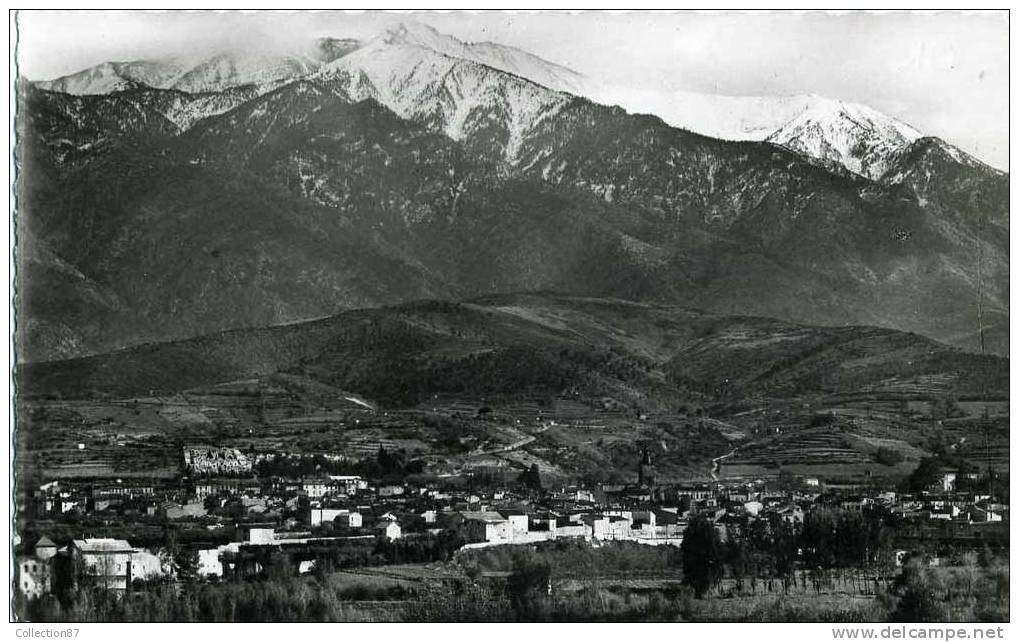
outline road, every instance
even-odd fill
[[[518,449],[531,443],[536,440],[536,436],[548,430],[553,425],[549,424],[543,424],[540,428],[530,435],[509,444],[489,450],[482,450],[474,453],[470,456],[479,456],[492,455],[509,452]]]
[[[725,459],[730,457],[736,454],[738,447],[732,449],[729,453],[712,459],[712,468],[710,473],[713,480],[717,481],[719,479],[717,474],[720,466],[720,462]]]

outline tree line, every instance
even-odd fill
[[[801,522],[776,515],[718,525],[703,515],[696,516],[687,527],[681,547],[684,581],[700,597],[717,586],[722,577],[732,577],[737,591],[748,589],[756,592],[759,582],[779,581],[786,591],[797,579],[796,571],[809,571],[815,590],[831,585],[832,571],[850,569],[885,572],[894,566],[893,540],[894,532],[890,515],[876,510],[854,511],[820,508],[805,513]]]

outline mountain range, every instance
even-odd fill
[[[469,43],[441,33],[428,26],[413,22],[398,24],[371,40],[322,38],[284,52],[228,52],[156,60],[106,63],[54,80],[35,83],[39,88],[78,95],[100,95],[140,86],[204,94],[250,85],[262,92],[313,73],[359,49],[365,49],[358,56],[334,66],[357,67],[370,75],[393,70],[393,56],[406,55],[411,66],[420,59],[438,55],[452,60],[470,61],[523,78],[546,88],[588,98],[601,104],[622,106],[631,112],[656,115],[671,125],[723,140],[772,142],[837,167],[878,180],[889,167],[889,157],[903,150],[924,135],[914,128],[866,106],[812,95],[770,96],[728,96],[681,91],[671,92],[615,86],[597,81],[572,70],[516,48],[491,42]],[[375,55],[392,58],[385,64],[367,62]],[[393,100],[386,105],[400,111]],[[205,113],[218,113],[214,107]]]
[[[325,38],[287,52],[232,53],[103,65],[54,81],[19,84],[18,350],[29,361],[73,357],[233,328],[274,325],[417,299],[458,299],[511,291],[550,290],[693,306],[726,314],[751,314],[820,325],[871,325],[915,332],[959,347],[1008,353],[1008,176],[938,139],[866,107],[812,96],[744,99],[688,94],[607,100],[610,90],[562,66],[501,44],[463,42],[418,24],[397,26],[366,42]]]

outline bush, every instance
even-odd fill
[[[929,622],[946,620],[944,607],[942,601],[937,598],[934,584],[929,570],[922,567],[915,560],[904,567],[899,580],[899,589],[901,596],[895,609],[890,616],[890,620],[894,622]]]
[[[903,455],[897,451],[893,449],[885,447],[879,447],[874,454],[874,460],[883,465],[892,466],[902,462],[904,459]]]
[[[820,413],[813,416],[808,424],[808,428],[812,428],[831,425],[836,423],[837,419],[834,413],[830,412]]]

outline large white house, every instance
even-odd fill
[[[361,513],[349,509],[333,508],[310,508],[308,523],[312,526],[318,526],[324,524],[332,523],[347,528],[360,528],[364,522]]]
[[[132,561],[136,550],[125,540],[106,538],[91,538],[89,539],[73,540],[69,550],[73,561],[77,565],[87,574],[93,576],[100,587],[117,590],[125,590],[132,576]]]

